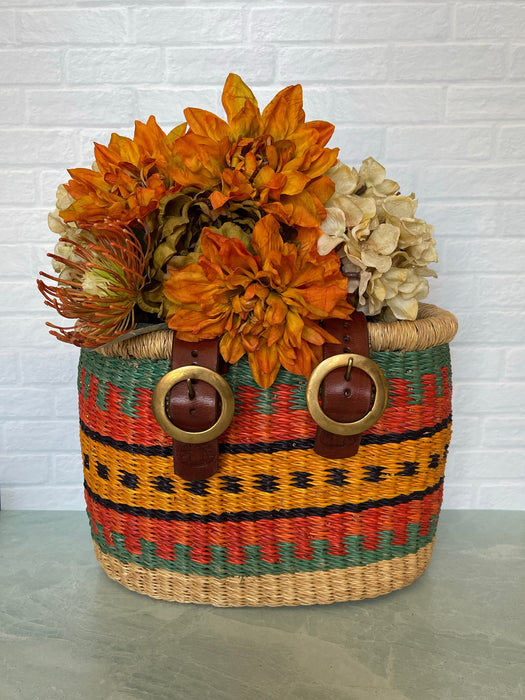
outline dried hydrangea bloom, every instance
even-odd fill
[[[359,176],[356,170],[339,161],[326,173],[335,184],[335,192],[325,205],[327,215],[321,225],[323,234],[319,240],[318,247],[320,254],[325,255],[343,242],[348,240],[347,232],[357,226],[361,226],[375,215],[375,205],[372,199],[366,201],[355,195],[360,183]]]
[[[60,184],[57,190],[56,197],[56,209],[48,214],[48,226],[51,231],[61,236],[54,248],[54,255],[52,259],[52,264],[54,271],[62,277],[67,278],[69,268],[63,260],[79,261],[75,253],[75,244],[88,232],[81,230],[75,222],[65,222],[60,215],[60,212],[68,208],[74,201],[67,191],[64,185]]]
[[[388,321],[399,319],[412,320],[417,317],[418,307],[418,301],[426,297],[428,293],[428,282],[422,274],[421,270],[414,268],[404,268],[393,266],[384,274],[376,270],[370,277],[367,284],[367,298],[368,314],[372,316],[382,312],[383,320]]]
[[[343,272],[351,277],[348,284],[349,291],[358,293],[358,310],[369,316],[381,315],[385,320],[398,319],[414,320],[417,316],[418,301],[428,295],[428,283],[424,277],[437,275],[426,266],[438,260],[433,237],[433,227],[415,216],[417,205],[414,195],[400,196],[398,183],[386,178],[385,168],[372,158],[366,158],[358,172],[339,162],[326,173],[335,183],[335,192],[325,205],[327,216],[321,226],[323,233],[318,242],[318,250],[323,256],[336,248],[341,260]]]

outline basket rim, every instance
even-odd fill
[[[369,320],[368,325],[369,346],[372,351],[411,351],[424,350],[451,342],[457,332],[458,322],[454,314],[435,305],[426,303],[419,303],[418,316],[416,320],[387,322]],[[94,350],[106,357],[128,359],[170,359],[172,349],[173,329],[154,331],[120,341],[116,340]]]

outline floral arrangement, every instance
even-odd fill
[[[221,356],[231,364],[247,354],[255,380],[263,387],[271,386],[281,366],[306,378],[321,359],[322,345],[335,339],[319,323],[326,317],[348,318],[356,308],[369,316],[388,320],[417,318],[417,302],[428,294],[429,263],[437,260],[432,226],[415,217],[417,205],[414,195],[401,196],[398,183],[386,178],[385,169],[371,157],[365,160],[358,171],[338,160],[338,149],[326,147],[335,127],[324,121],[305,121],[300,84],[283,89],[261,113],[252,91],[237,75],[229,74],[221,97],[227,120],[195,107],[184,110],[185,122],[165,134],[152,115],[145,124],[137,121],[133,139],[113,134],[107,147],[96,143],[93,167],[71,169],[69,183],[58,186],[56,210],[48,216],[50,229],[61,237],[51,255],[55,275],[42,272],[38,284],[46,303],[75,324],[67,328],[48,324],[59,339],[83,347],[98,347],[130,331],[136,323],[167,323],[181,339],[191,341],[219,338]]]

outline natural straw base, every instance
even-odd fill
[[[152,570],[130,563],[126,564],[106,554],[95,544],[95,554],[101,566],[109,577],[133,591],[155,598],[186,603],[209,604],[220,607],[237,607],[288,606],[324,604],[377,597],[409,585],[423,573],[429,564],[435,540],[413,554],[353,568],[291,574],[219,578],[180,574],[161,570]]]

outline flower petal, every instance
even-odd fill
[[[292,208],[292,218],[296,225],[305,228],[317,227],[321,222],[321,218],[317,210],[315,200],[309,192],[304,191],[292,197],[283,197],[286,204],[290,204]]]
[[[316,131],[317,135],[316,142],[318,146],[324,147],[328,142],[332,136],[335,128],[331,123],[317,120],[318,121],[311,121],[304,124],[305,128]]]
[[[302,105],[303,104],[302,89],[301,85],[293,85],[285,88],[278,93],[267,106],[262,113],[262,122],[263,132],[271,134],[277,142],[287,138],[289,134],[295,132],[300,125],[304,124],[305,116]]]
[[[397,246],[400,234],[400,231],[398,227],[387,223],[379,225],[371,234],[368,239],[367,246],[374,251],[383,255],[391,255],[395,250]]]
[[[310,178],[305,174],[299,171],[293,171],[291,172],[286,172],[286,179],[284,187],[282,189],[282,194],[289,195],[293,195],[301,193],[310,182]]]
[[[263,267],[271,252],[281,252],[283,249],[283,241],[280,234],[280,227],[278,221],[271,215],[267,215],[257,222],[253,230],[252,239],[252,244],[254,249],[261,257]]]
[[[237,334],[233,335],[226,331],[221,338],[219,345],[220,352],[225,361],[232,364],[238,361],[246,352],[242,342],[241,336]]]
[[[210,112],[202,109],[194,108],[188,108],[183,111],[188,124],[193,132],[200,136],[205,136],[217,141],[229,137],[230,128],[227,122]]]
[[[261,115],[256,102],[246,100],[244,106],[233,116],[229,120],[231,129],[230,140],[237,140],[240,136],[249,137],[256,137],[261,131]]]
[[[373,158],[369,157],[363,161],[359,174],[362,179],[368,186],[379,185],[385,179],[386,169]]]
[[[264,343],[254,352],[248,354],[250,367],[255,380],[263,389],[267,388],[273,384],[280,368],[279,357],[276,345],[269,347]]]
[[[237,74],[230,73],[226,79],[222,95],[222,103],[226,113],[228,121],[231,123],[232,119],[243,109],[247,100],[253,103],[257,108],[257,100],[250,89]]]
[[[335,183],[335,190],[338,194],[345,195],[353,194],[357,188],[359,180],[359,176],[355,168],[351,168],[338,160],[334,166],[328,170],[326,174]]]

